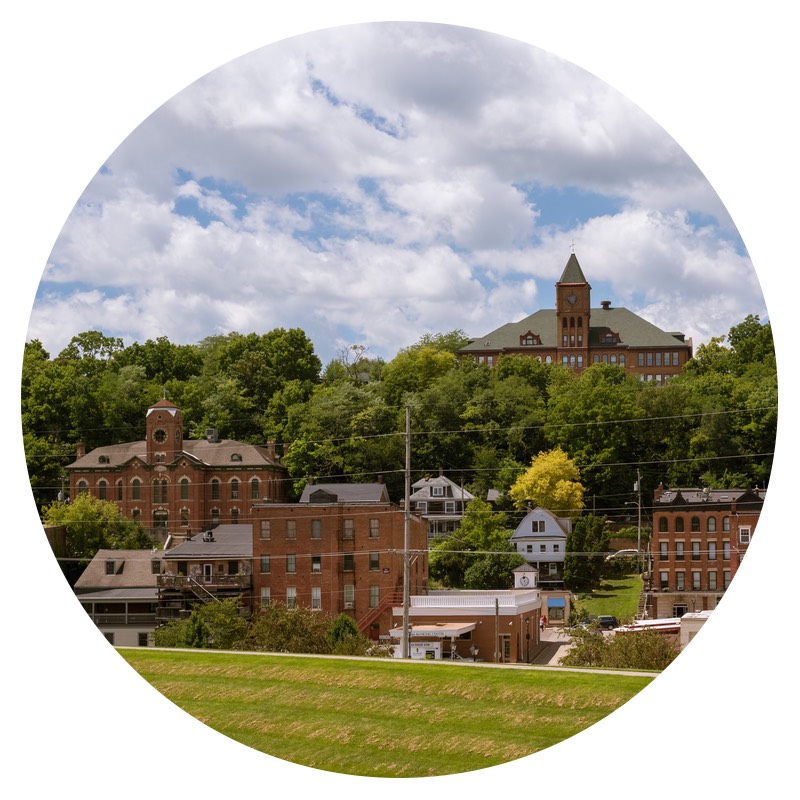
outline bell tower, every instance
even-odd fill
[[[173,462],[182,449],[183,437],[183,420],[181,411],[175,404],[167,400],[165,396],[148,409],[146,421],[147,455],[148,460],[151,464],[158,463],[167,464]]]
[[[575,254],[571,253],[560,280],[556,285],[556,339],[558,351],[558,362],[576,369],[582,369],[589,366],[589,331],[591,315],[591,287],[584,275]]]

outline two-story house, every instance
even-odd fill
[[[466,505],[475,498],[472,494],[445,476],[441,470],[439,475],[434,477],[427,476],[413,483],[410,497],[411,509],[427,521],[429,542],[438,537],[443,537],[455,531],[462,522]]]
[[[390,502],[384,484],[340,484],[307,485],[299,503],[264,503],[253,508],[252,544],[254,568],[253,585],[257,605],[264,606],[272,602],[282,603],[289,607],[305,606],[335,615],[342,613],[350,614],[364,634],[374,639],[387,632],[391,621],[391,608],[401,603],[404,592],[406,511]],[[428,572],[427,529],[420,516],[409,513],[409,590],[419,594],[427,589]]]
[[[653,529],[651,538],[652,586],[647,598],[647,615],[653,618],[681,617],[685,613],[714,609],[732,580],[755,532],[766,495],[766,490],[752,489],[666,488],[660,485],[653,495]]]
[[[539,571],[539,585],[543,588],[563,588],[563,569],[566,546],[567,535],[571,528],[571,520],[567,518],[560,518],[544,508],[537,507],[527,513],[517,526],[510,539],[516,550],[525,560]]]

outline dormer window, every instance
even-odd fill
[[[529,331],[520,337],[520,346],[534,346],[541,345],[541,339],[539,335]]]
[[[242,458],[241,454],[237,453],[233,453],[230,458],[231,461],[236,462],[241,462]]]
[[[98,463],[102,464],[106,464],[110,463],[110,459],[109,456],[105,455],[100,455],[98,458]]]
[[[440,497],[444,496],[444,487],[440,486],[432,486],[431,489],[431,495],[435,497]]]

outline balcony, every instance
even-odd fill
[[[225,588],[242,589],[250,588],[252,584],[252,575],[231,575],[193,576],[171,575],[164,574],[157,576],[157,585],[159,589],[172,589],[186,591],[193,591],[198,586],[209,590]]]

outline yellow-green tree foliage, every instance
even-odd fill
[[[546,509],[561,516],[575,516],[584,506],[584,487],[580,482],[580,472],[574,462],[561,449],[557,448],[549,451],[544,451],[533,457],[531,465],[514,483],[509,492],[517,508],[523,508],[529,503]]]

